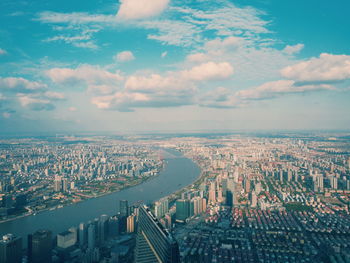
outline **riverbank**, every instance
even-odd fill
[[[139,184],[120,191],[104,195],[97,198],[93,198],[57,209],[53,210],[49,210],[41,212],[35,216],[27,216],[6,222],[0,223],[0,235],[11,233],[25,238],[28,234],[32,233],[39,229],[50,229],[54,235],[63,231],[73,226],[77,226],[82,222],[87,222],[103,214],[112,216],[116,214],[119,209],[119,200],[127,200],[131,204],[141,201],[145,203],[152,203],[179,190],[179,184],[188,186],[198,179],[200,172],[199,167],[191,160],[183,156],[180,152],[171,149],[168,151],[177,157],[171,158],[164,158],[167,162],[164,168],[159,175]]]
[[[169,203],[174,203],[175,200],[181,198],[181,194],[191,188],[195,188],[199,186],[203,181],[205,177],[205,173],[197,160],[194,159],[189,156],[183,155],[194,163],[196,164],[200,171],[200,173],[198,177],[197,177],[195,181],[187,185],[173,193],[165,197],[167,197],[169,201]]]
[[[152,179],[158,176],[162,170],[159,170],[156,175],[145,177],[139,178],[131,182],[127,185],[117,190],[113,191],[109,191],[101,193],[85,198],[83,198],[78,201],[70,201],[66,203],[61,203],[57,205],[43,208],[43,209],[36,210],[32,210],[32,212],[28,212],[24,214],[17,215],[9,218],[3,219],[0,220],[0,224],[3,223],[19,219],[24,217],[31,216],[35,216],[40,213],[47,211],[52,211],[58,209],[60,209],[67,206],[75,205],[82,202],[92,199],[101,197],[119,192],[146,182],[147,181]],[[162,169],[164,169],[165,163],[165,161],[162,166]],[[74,200],[76,199],[71,199]]]

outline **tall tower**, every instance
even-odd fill
[[[135,216],[134,214],[130,214],[132,215],[128,216],[127,221],[127,233],[133,233],[135,230]]]
[[[181,221],[185,221],[190,215],[190,200],[184,199],[178,199],[176,202],[176,220]]]
[[[95,247],[96,233],[96,229],[94,224],[90,224],[88,228],[88,248],[90,249],[94,249]]]
[[[2,240],[0,240],[0,262],[3,263],[18,263],[22,262],[22,238],[18,237],[15,236],[11,234],[6,234],[8,235],[4,235]]]
[[[209,189],[209,203],[213,203],[212,204],[216,203],[216,195],[215,182],[211,182]]]
[[[139,210],[138,229],[136,242],[135,257],[135,263],[178,263],[180,259],[178,245],[176,241],[167,230],[165,230],[161,224],[155,216],[151,212],[146,206],[140,206]]]
[[[62,181],[60,176],[56,175],[55,174],[54,183],[54,191],[56,192],[60,192],[62,188]]]
[[[87,242],[87,229],[85,223],[80,223],[79,226],[79,234],[78,232],[79,238],[79,243],[80,247],[84,247]]]
[[[120,200],[119,209],[120,215],[124,217],[127,217],[129,215],[129,211],[128,202],[127,200]]]
[[[28,262],[31,263],[48,263],[52,262],[52,232],[48,230],[39,230],[34,233],[29,235],[28,236]]]

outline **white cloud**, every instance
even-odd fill
[[[195,54],[191,54],[186,57],[186,59],[190,62],[203,62],[211,58],[207,55],[203,53],[193,53]]]
[[[233,32],[239,30],[257,33],[266,33],[270,32],[266,29],[266,25],[270,22],[264,20],[259,17],[264,14],[258,10],[251,7],[246,7],[240,8],[234,5],[235,4],[228,3],[225,7],[212,9],[202,10],[188,9],[186,10],[190,10],[192,16],[197,20],[206,22],[208,23],[204,23],[207,30],[216,30],[219,35],[232,35]],[[218,6],[223,6],[219,4]]]
[[[100,85],[107,84],[112,85],[112,84],[116,85],[118,83],[123,80],[123,76],[118,72],[110,72],[103,69],[99,67],[95,67],[90,65],[82,65],[74,69],[68,68],[53,68],[46,71],[47,76],[55,83],[71,83],[76,84],[80,82],[85,83],[89,85]]]
[[[245,42],[243,38],[239,37],[229,36],[229,37],[222,39],[218,38],[206,42],[204,47],[205,49],[210,51],[219,49],[221,50],[232,47],[238,47],[244,44],[245,44]]]
[[[115,55],[115,59],[120,62],[126,62],[134,60],[135,58],[132,52],[130,51],[123,51],[119,53],[118,53]]]
[[[136,108],[151,107],[149,108],[166,107],[172,107],[186,105],[190,105],[194,103],[193,99],[193,95],[190,94],[191,90],[188,91],[184,90],[178,91],[174,90],[170,91],[164,90],[166,91],[155,91],[151,93],[135,92],[127,91],[117,92],[113,95],[93,97],[91,101],[97,108],[107,110],[130,111]]]
[[[142,19],[152,17],[158,15],[165,10],[168,5],[169,1],[170,0],[150,0],[152,1],[144,0],[120,0],[121,4],[117,14],[117,18],[128,20],[131,19]]]
[[[293,55],[298,53],[304,48],[304,44],[297,44],[295,45],[287,45],[283,50],[283,52],[289,55]]]
[[[350,56],[346,55],[335,55],[324,53],[318,58],[313,58],[299,63],[292,66],[288,66],[281,70],[281,74],[285,77],[299,82],[325,82],[340,81],[345,80],[350,78]]]
[[[264,13],[251,7],[240,8],[229,2],[212,3],[208,4],[203,2],[194,9],[190,8],[176,7],[177,3],[175,2],[168,8],[163,16],[157,19],[149,19],[132,21],[131,26],[152,30],[148,35],[148,39],[157,40],[164,44],[180,46],[189,46],[196,47],[201,45],[207,38],[207,33],[213,34],[218,37],[230,37],[238,39],[243,37],[245,40],[264,41],[259,34],[271,33],[267,28],[269,21],[264,20],[262,17]],[[110,27],[114,28],[118,25],[123,25],[126,19],[148,18],[161,12],[168,6],[169,0],[122,0],[117,16],[106,15],[102,14],[92,14],[81,12],[70,13],[44,12],[39,13],[37,20],[43,23],[55,24],[52,29],[65,28],[68,30],[72,28],[91,27],[105,28]],[[74,35],[61,35],[56,38],[65,41],[71,41],[70,37],[78,37],[84,34],[76,34]],[[82,42],[71,42],[74,46],[93,47],[94,41],[88,43]],[[57,24],[67,24],[68,27],[57,26]],[[181,16],[181,20],[177,19]]]
[[[233,68],[230,63],[226,62],[217,63],[213,62],[207,62],[202,64],[201,64],[192,68],[192,69],[185,71],[183,71],[183,74],[187,79],[197,81],[211,80],[215,80],[226,79],[233,75],[234,71]]]
[[[66,24],[66,23],[74,25],[91,24],[113,24],[117,22],[117,20],[115,16],[111,15],[95,14],[91,14],[82,12],[64,13],[53,12],[49,11],[45,11],[38,14],[37,20],[43,23]]]
[[[76,112],[77,110],[77,108],[75,107],[70,107],[69,106],[68,111],[72,112]]]
[[[96,105],[99,109],[112,109],[117,107],[118,109],[123,108],[124,104],[128,104],[126,105],[137,103],[142,103],[147,102],[150,100],[148,96],[142,93],[136,93],[138,92],[133,93],[123,92],[118,92],[112,95],[96,97],[92,98],[92,103]]]
[[[301,93],[318,91],[327,90],[334,90],[334,87],[330,85],[296,85],[295,81],[289,80],[279,80],[277,81],[273,81],[265,83],[255,88],[238,91],[235,95],[239,98],[245,100],[252,100],[269,99],[277,97],[286,94]]]
[[[200,97],[198,102],[200,106],[206,107],[217,108],[235,108],[240,106],[244,103],[241,100],[236,97],[230,89],[220,87],[206,93],[202,96]]]
[[[17,94],[17,96],[21,106],[27,108],[31,110],[38,111],[49,111],[54,109],[55,107],[51,102],[50,100],[46,99],[38,98],[25,94]]]
[[[97,96],[92,98],[91,102],[100,109],[104,109],[124,111],[128,111],[142,107],[167,107],[187,105],[192,105],[196,103],[196,96],[199,93],[195,83],[207,80],[215,80],[226,79],[233,74],[233,67],[227,62],[216,63],[212,62],[207,62],[184,71],[172,71],[168,72],[163,75],[157,74],[151,74],[146,76],[138,75],[131,75],[126,79],[123,90],[104,96]]]
[[[11,117],[11,113],[7,112],[3,112],[2,115],[4,118],[9,119]]]
[[[129,77],[126,81],[125,86],[126,90],[133,91],[148,93],[156,91],[163,91],[168,92],[172,90],[178,90],[189,89],[194,87],[184,79],[178,77],[176,73],[174,73],[167,76],[162,76],[158,74],[152,74],[149,76],[139,76],[133,75]]]
[[[45,40],[47,42],[64,42],[68,44],[71,44],[76,47],[83,48],[94,49],[98,49],[98,46],[91,40],[92,36],[92,33],[86,34],[84,32],[80,35],[69,36],[61,35],[52,37]]]
[[[21,77],[13,77],[1,78],[0,76],[0,89],[4,91],[13,92],[19,92],[28,93],[41,91],[47,89],[47,85],[43,83],[34,81],[30,81]]]
[[[43,96],[49,99],[54,100],[61,100],[65,99],[65,95],[63,93],[51,91],[46,91],[48,92],[43,93]]]
[[[88,84],[88,88],[87,91],[92,94],[99,94],[104,95],[111,94],[117,90],[119,86],[114,84],[104,84],[100,85]]]
[[[163,44],[179,46],[190,46],[195,44],[201,42],[202,38],[200,34],[201,30],[196,25],[182,21],[176,20],[167,19],[163,19],[159,20],[143,21],[138,23],[138,26],[143,28],[152,30],[153,32],[147,36],[149,40],[150,39],[157,40]]]
[[[2,49],[1,47],[0,50],[0,55],[4,55],[7,54],[6,50]]]
[[[10,77],[6,78],[0,78],[0,90],[8,96],[5,98],[0,93],[0,100],[6,100],[6,102],[10,108],[15,107],[18,101],[20,106],[28,109],[37,111],[48,110],[53,110],[56,106],[52,103],[55,101],[65,100],[65,96],[63,93],[50,90],[48,90],[48,85],[44,83],[40,82],[32,81],[19,77]]]

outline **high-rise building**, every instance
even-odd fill
[[[65,231],[60,233],[57,235],[57,247],[62,248],[60,249],[65,249],[74,245],[75,245],[76,241],[76,234],[73,232],[69,231]]]
[[[324,190],[324,180],[323,175],[318,174],[318,175],[315,176],[314,183],[314,191],[317,192],[323,192]]]
[[[126,200],[120,200],[119,205],[119,213],[118,213],[120,221],[119,222],[119,232],[122,233],[126,232],[127,228],[127,218],[129,215],[129,210],[128,201]]]
[[[208,202],[213,204],[216,203],[216,195],[215,182],[211,182],[209,189],[209,198]]]
[[[280,171],[279,178],[280,182],[283,182],[284,180],[284,174],[282,168]]]
[[[251,207],[255,208],[257,205],[257,195],[255,191],[254,190],[251,194]]]
[[[56,175],[54,179],[54,191],[56,192],[60,192],[62,189],[62,182],[61,177]]]
[[[80,247],[84,247],[86,245],[87,241],[87,231],[85,223],[80,223],[79,226],[79,236],[78,234],[79,243]]]
[[[137,237],[136,241],[135,258],[135,263],[153,263],[157,262],[161,263],[178,263],[180,258],[179,257],[179,250],[178,245],[176,241],[167,230],[165,230],[158,220],[151,212],[147,207],[141,206],[139,210],[138,227]]]
[[[169,208],[169,202],[167,198],[163,198],[156,202],[155,203],[155,215],[157,218],[161,218],[162,217],[168,212]]]
[[[289,170],[287,172],[287,178],[288,182],[291,182],[292,180],[292,172],[293,171]]]
[[[184,199],[178,199],[176,202],[176,220],[179,221],[183,222],[189,217],[190,213],[190,200]]]
[[[68,190],[68,179],[67,178],[63,178],[62,181],[62,190],[63,192],[67,192]]]
[[[202,198],[202,208],[203,212],[205,212],[207,208],[207,200],[204,198]]]
[[[28,236],[28,262],[31,263],[48,263],[52,262],[52,232],[49,230],[39,230],[34,233],[29,235]]]
[[[235,182],[232,178],[228,179],[227,183],[226,198],[226,205],[229,206],[233,206],[234,204],[234,194],[235,186]]]
[[[127,233],[133,233],[135,230],[135,215],[131,214],[133,215],[128,216],[127,221]]]
[[[18,263],[22,262],[22,239],[21,237],[17,237],[11,234],[6,234],[8,235],[4,235],[2,240],[0,240],[0,262],[3,263]]]
[[[337,190],[338,188],[338,181],[337,177],[333,176],[331,176],[330,179],[330,184],[332,188],[333,189]]]
[[[299,176],[298,171],[295,171],[294,178],[297,183],[299,179]]]
[[[109,217],[106,215],[101,215],[98,222],[98,238],[99,244],[103,244],[106,241],[108,233],[108,221]]]
[[[244,183],[245,188],[245,192],[248,193],[250,193],[251,187],[251,182],[249,178],[246,178],[244,182],[245,184]]]
[[[202,211],[202,205],[201,198],[199,197],[194,197],[191,201],[192,204],[193,202],[193,215],[196,215],[201,213]]]
[[[168,213],[167,213],[164,218],[165,224],[165,228],[169,230],[173,229],[172,228],[172,218],[170,214]]]
[[[111,238],[116,237],[119,233],[119,218],[116,216],[112,216],[114,217],[110,217],[108,221],[108,236]]]
[[[95,248],[96,233],[96,229],[94,224],[90,224],[88,228],[88,248],[91,249]]]
[[[262,191],[262,187],[260,182],[257,182],[255,185],[255,193],[258,194]]]
[[[119,207],[119,212],[122,217],[127,217],[129,214],[129,210],[128,201],[126,200],[120,200]]]

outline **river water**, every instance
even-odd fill
[[[141,184],[118,192],[87,200],[58,209],[49,211],[44,211],[37,214],[20,218],[0,224],[0,234],[1,236],[7,233],[11,233],[24,238],[29,234],[34,232],[39,229],[50,229],[55,234],[59,233],[66,230],[72,226],[77,226],[81,222],[86,222],[100,216],[101,214],[115,215],[119,208],[119,201],[124,199],[129,201],[129,205],[141,200],[147,203],[152,202],[172,193],[181,188],[194,182],[200,174],[200,169],[196,164],[177,151],[173,150],[167,149],[164,157],[167,162],[165,167],[160,173],[160,175]]]

